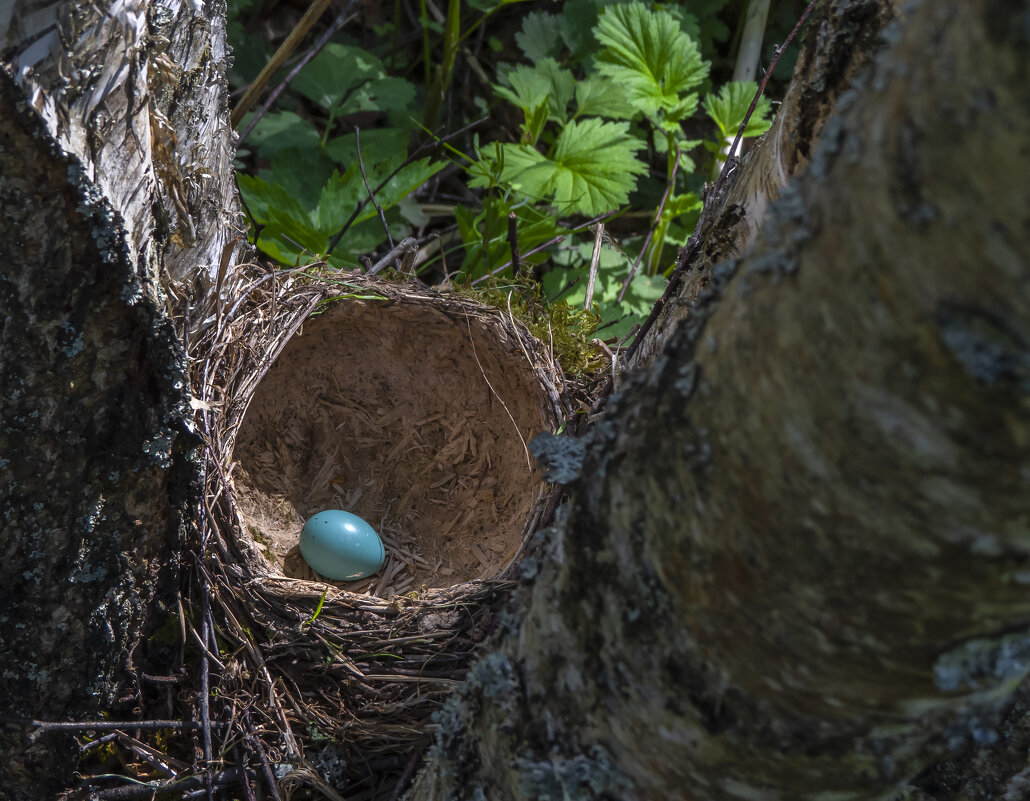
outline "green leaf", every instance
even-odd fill
[[[504,153],[499,142],[493,142],[483,147],[479,147],[478,134],[475,138],[475,150],[478,158],[465,168],[469,178],[468,187],[473,188],[489,189],[496,185],[503,167]]]
[[[566,46],[571,52],[571,60],[581,62],[597,49],[597,42],[593,37],[591,31],[597,21],[600,3],[595,0],[569,0],[562,5],[562,13],[558,22],[558,30]]]
[[[577,107],[575,116],[597,116],[612,119],[631,119],[639,113],[639,109],[629,102],[625,88],[621,85],[596,75],[590,75],[575,85],[575,96]]]
[[[538,108],[547,102],[550,95],[551,85],[547,76],[539,72],[535,68],[523,65],[508,71],[505,76],[511,88],[499,85],[494,85],[495,93],[519,108],[524,112],[527,122]]]
[[[512,211],[516,212],[518,240],[522,254],[568,231],[558,226],[552,214],[540,211],[525,203],[512,204],[506,199],[494,197],[485,199],[483,208],[479,213],[457,206],[455,212],[466,255],[461,268],[468,279],[478,277],[507,263],[511,258],[510,245],[507,239],[508,227],[508,216]],[[522,259],[529,265],[541,264],[551,255],[545,250]]]
[[[531,199],[550,198],[565,214],[578,213],[594,216],[613,209],[625,203],[636,182],[635,176],[647,172],[647,166],[633,155],[644,143],[628,134],[628,124],[591,119],[569,123],[561,132],[550,157],[527,145],[502,145],[504,163],[499,180]]]
[[[327,245],[327,237],[315,227],[307,210],[283,187],[260,178],[240,174],[238,178],[241,193],[255,219],[265,226],[257,243],[259,249],[283,263],[292,264],[300,257],[305,249],[312,254],[322,253]]]
[[[362,159],[367,169],[373,166],[393,159],[406,152],[409,136],[407,132],[399,128],[382,128],[361,130],[360,139]],[[357,162],[356,134],[351,133],[332,139],[326,144],[325,151],[332,160],[348,168]]]
[[[722,86],[717,94],[707,94],[702,107],[719,128],[722,141],[733,142],[757,90],[757,83],[749,81],[743,82],[730,82]],[[771,126],[771,102],[762,95],[744,131],[743,138],[749,138],[761,135]]]
[[[358,164],[354,162],[342,175],[336,172],[322,188],[315,214],[318,230],[329,232],[338,230],[350,216],[358,204],[367,197],[367,192],[361,178]],[[375,214],[374,208],[369,204],[367,208]]]
[[[522,65],[508,71],[504,76],[511,88],[495,84],[494,89],[497,94],[523,110],[525,117],[527,130],[532,128],[531,121],[542,104],[547,103],[547,118],[562,123],[568,119],[567,107],[573,96],[575,88],[575,80],[571,72],[560,67],[554,59],[546,58],[532,67]]]
[[[317,146],[312,148],[289,148],[277,151],[271,156],[268,168],[260,171],[259,175],[268,182],[279,185],[306,208],[313,208],[317,203],[321,185],[332,175],[334,168],[331,160]]]
[[[561,68],[553,58],[546,58],[537,63],[535,67],[536,71],[546,78],[550,86],[548,109],[549,107],[549,119],[562,124],[568,120],[568,106],[574,95],[576,81],[571,71]]]
[[[316,149],[319,145],[319,137],[312,125],[293,112],[277,112],[264,115],[247,138],[246,142],[263,157],[268,158],[277,151],[288,148],[311,148]],[[248,124],[250,118],[245,118],[241,130]]]
[[[359,166],[355,161],[343,175],[335,174],[323,188],[315,215],[319,230],[330,233],[338,229],[353,212],[357,205],[367,199],[367,190],[361,177]],[[376,194],[376,202],[387,211],[427,182],[429,178],[445,166],[443,162],[431,163],[428,157],[406,166]],[[368,203],[356,220],[356,224],[377,217],[378,213],[372,204]],[[374,189],[385,175],[390,164],[379,165],[380,176],[368,176]]]
[[[571,72],[560,67],[554,59],[547,58],[532,67],[522,65],[501,73],[501,80],[508,85],[494,85],[495,93],[522,109],[524,115],[522,144],[535,145],[548,119],[563,124],[569,118],[567,109],[575,90],[575,80]]]
[[[551,57],[556,57],[562,50],[563,44],[558,26],[558,16],[544,12],[535,11],[527,14],[519,32],[515,34],[516,42],[528,60],[535,62]]]
[[[690,91],[706,77],[709,65],[701,59],[697,46],[682,30],[673,16],[664,11],[651,12],[644,4],[633,3],[608,6],[601,14],[593,33],[606,48],[597,56],[597,70],[604,76],[625,86],[630,101],[646,114],[675,122],[690,116],[696,108],[697,95]]]
[[[352,89],[370,81],[386,78],[386,71],[379,59],[365,50],[330,42],[296,77],[290,86],[329,111],[338,106]]]
[[[377,201],[385,208],[395,205],[428,182],[429,179],[446,166],[446,162],[433,162],[427,157],[409,164],[388,182],[384,188],[376,195]]]
[[[352,94],[333,110],[334,115],[343,116],[359,112],[378,111],[392,112],[395,114],[407,111],[413,104],[416,92],[414,85],[404,79],[391,77],[384,77],[369,81],[355,89]]]

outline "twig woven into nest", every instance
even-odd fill
[[[492,603],[512,584],[507,573],[544,509],[545,489],[524,445],[540,430],[553,427],[570,412],[561,403],[563,378],[555,360],[508,312],[418,287],[348,275],[317,279],[296,271],[259,275],[234,304],[222,310],[203,340],[191,344],[197,370],[194,391],[204,424],[206,500],[198,514],[200,543],[190,625],[201,652],[203,684],[209,671],[222,703],[199,711],[228,726],[205,729],[215,761],[229,742],[243,742],[255,770],[264,762],[295,767],[292,781],[314,784],[335,771],[350,797],[388,797],[412,750],[429,742],[432,712],[462,676],[477,645],[492,629]],[[382,574],[360,584],[342,585],[322,581],[290,550],[305,516],[331,506],[358,511],[382,531],[390,557]],[[415,365],[402,378],[391,372],[402,358]]]

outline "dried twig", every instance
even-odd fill
[[[629,286],[632,281],[660,223],[666,205],[674,186],[680,161],[681,151],[677,142],[675,159],[667,185],[654,219],[639,253],[632,266],[623,284],[617,297],[617,301],[621,303]]]
[[[599,263],[601,248],[604,236],[604,223],[597,223],[594,227],[595,236],[584,302],[584,309],[589,310],[592,304]],[[619,299],[621,302],[621,295]]]
[[[387,254],[377,261],[368,271],[368,275],[373,276],[375,275],[394,261],[402,254],[406,252],[417,248],[417,241],[412,237],[406,237],[398,243],[390,248]]]
[[[310,48],[290,71],[287,75],[272,91],[250,121],[247,127],[239,136],[237,142],[237,146],[250,134],[259,121],[278,98],[281,93],[313,58],[321,52],[335,33],[351,21],[357,17],[357,13],[348,13],[353,2],[336,17],[314,46]]]
[[[369,184],[366,173],[361,151],[360,138],[360,128],[356,126],[355,131],[356,150],[359,167],[368,196],[369,200],[373,205],[377,212],[391,249],[395,246],[392,237],[383,209],[375,198],[375,194]]]
[[[507,238],[510,246],[511,260],[514,275],[518,276],[522,270],[523,265],[519,250],[517,226],[517,222],[518,218],[516,212],[513,211],[508,214],[508,233]]]
[[[313,0],[299,22],[276,51],[232,111],[230,117],[230,122],[233,128],[237,128],[240,122],[274,74],[285,62],[307,34],[310,29],[330,4],[330,0]]]

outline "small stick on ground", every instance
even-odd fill
[[[409,250],[417,248],[417,241],[412,237],[406,237],[398,243],[392,246],[389,252],[372,266],[368,271],[367,275],[375,275],[394,261],[403,253]]]
[[[411,756],[392,792],[389,801],[397,801],[414,771],[420,756],[420,751],[415,751]]]
[[[249,732],[243,740],[251,750],[257,753],[262,767],[262,772],[268,789],[274,801],[282,801],[281,797],[278,791],[278,786],[267,757],[247,714],[247,724]]]

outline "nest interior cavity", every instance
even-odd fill
[[[379,575],[343,586],[347,591],[387,596],[499,576],[518,554],[543,495],[543,486],[526,444],[537,434],[554,426],[556,395],[545,390],[543,363],[530,352],[534,345],[503,311],[433,294],[406,293],[380,286],[379,291],[329,300],[291,337],[256,388],[237,435],[233,456],[237,507],[248,534],[273,573],[296,579],[323,580],[302,560],[297,543],[305,519],[325,509],[344,509],[364,518],[382,535],[388,559]]]

